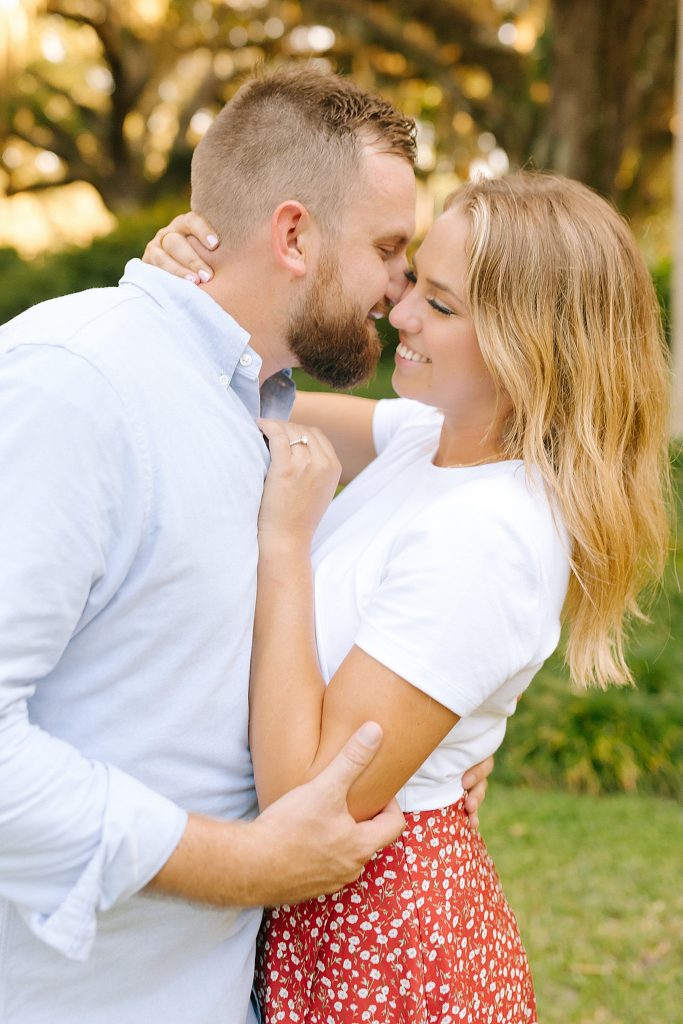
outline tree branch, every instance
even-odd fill
[[[69,175],[56,181],[39,181],[20,188],[15,188],[11,181],[5,193],[7,197],[19,194],[41,192],[51,188],[57,188],[66,185],[87,180],[75,175]]]

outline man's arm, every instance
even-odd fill
[[[225,823],[191,814],[180,845],[149,886],[149,890],[213,905],[255,906],[297,902],[319,894],[333,892],[357,878],[363,866],[373,853],[394,840],[404,828],[404,818],[394,802],[373,819],[356,824],[347,807],[348,790],[372,760],[380,745],[381,730],[375,723],[365,722],[330,765],[311,782],[292,791],[273,804],[253,823]]]
[[[72,959],[87,957],[95,934],[95,914],[136,892],[153,876],[178,843],[186,823],[186,812],[111,765],[84,756],[76,747],[38,727],[29,717],[29,703],[42,698],[46,679],[60,662],[70,641],[107,604],[129,569],[144,520],[144,488],[136,451],[118,398],[102,375],[82,357],[52,346],[22,345],[3,355],[0,364],[0,759],[0,895],[13,903],[35,935]],[[97,686],[97,663],[92,664],[92,685]]]
[[[35,935],[69,958],[86,959],[96,934],[96,915],[136,893],[157,875],[153,888],[193,900],[219,905],[289,900],[335,888],[358,873],[364,860],[401,830],[403,818],[394,807],[367,828],[356,829],[344,807],[344,762],[321,784],[299,795],[254,824],[223,823],[191,815],[118,768],[83,755],[77,748],[37,727],[29,718],[29,702],[59,662],[70,641],[111,598],[131,565],[144,517],[144,483],[122,409],[106,381],[85,359],[49,346],[23,346],[0,360],[0,827],[0,895],[12,902]],[[358,740],[347,756],[351,763],[371,756]],[[93,686],[97,686],[97,664],[92,664]]]

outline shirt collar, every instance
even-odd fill
[[[250,334],[211,297],[195,285],[144,263],[139,259],[133,259],[127,263],[119,285],[130,285],[143,291],[176,320],[180,318],[188,323],[190,339],[199,347],[220,373],[231,379],[250,340]],[[252,351],[252,360],[260,365],[260,358]]]
[[[188,324],[188,342],[192,341],[199,347],[210,362],[222,385],[233,387],[253,416],[263,415],[269,418],[288,419],[295,398],[295,387],[290,370],[282,370],[265,381],[259,392],[258,379],[262,363],[260,356],[249,346],[250,334],[212,298],[192,283],[144,263],[136,258],[127,263],[120,284],[132,286],[145,292],[163,309],[176,319],[183,319]]]
[[[261,415],[267,418],[276,419],[289,419],[295,397],[296,389],[291,370],[285,368],[266,380],[260,389],[261,407]]]

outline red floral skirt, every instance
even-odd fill
[[[266,1024],[471,1024],[535,1024],[537,1017],[530,971],[515,920],[481,836],[469,826],[463,800],[443,810],[406,813],[406,831],[367,864],[359,880],[333,895],[268,912],[264,920],[257,959],[257,989]]]

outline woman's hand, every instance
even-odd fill
[[[490,756],[465,773],[462,779],[462,784],[466,794],[465,805],[471,827],[479,829],[479,820],[478,811],[485,798],[489,777],[494,767],[494,758]]]
[[[314,427],[303,427],[295,423],[276,420],[261,419],[257,422],[269,442],[271,462],[265,485],[259,516],[259,544],[262,549],[270,541],[285,541],[309,546],[318,523],[333,497],[340,477],[341,465],[330,442],[320,430]]]
[[[146,246],[142,259],[147,263],[197,284],[201,282],[205,283],[213,277],[213,270],[206,258],[209,252],[214,251],[220,243],[216,233],[206,220],[196,213],[189,212],[175,217],[168,225],[159,229],[152,240]]]

